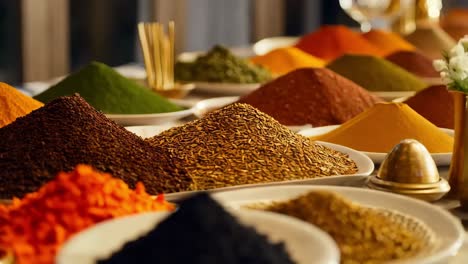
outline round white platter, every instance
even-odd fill
[[[331,126],[327,126],[310,128],[299,131],[298,133],[302,135],[307,137],[318,136],[329,132],[339,127],[339,125],[333,125]],[[430,153],[435,162],[439,166],[443,166],[450,165],[452,155],[451,151],[450,153]],[[387,153],[368,152],[362,151],[361,152],[369,157],[374,163],[379,164],[385,159]],[[453,136],[455,132],[451,129],[439,128],[448,135]]]
[[[192,108],[174,112],[163,113],[147,114],[105,114],[107,118],[108,118],[123,126],[156,125],[164,124],[175,121],[188,116],[192,115],[193,111]]]
[[[237,96],[249,94],[261,86],[261,83],[250,83],[246,84],[238,83],[232,83],[210,82],[194,82],[196,90],[203,92],[216,94],[233,95],[237,95]]]
[[[371,91],[370,93],[376,96],[381,98],[386,101],[392,101],[397,98],[406,97],[410,97],[412,96],[417,92],[413,91],[378,91],[380,92],[375,91]]]
[[[232,210],[232,212],[243,224],[254,227],[257,231],[268,236],[271,241],[284,241],[286,248],[293,259],[299,264],[305,264],[310,263],[310,259],[314,259],[315,263],[322,263],[339,264],[339,252],[335,243],[329,235],[317,228],[311,225],[293,218],[272,213],[260,212],[255,212],[251,210]],[[94,264],[99,259],[107,258],[117,251],[127,242],[134,240],[148,232],[169,215],[168,213],[146,213],[116,219],[103,222],[81,232],[71,238],[65,244],[61,249],[56,258],[56,264]]]
[[[273,50],[278,48],[291,46],[295,45],[298,41],[299,39],[298,37],[290,36],[278,36],[276,37],[271,37],[262,39],[256,42],[253,46],[253,51],[254,51],[256,55],[263,55]]]
[[[212,193],[223,191],[234,190],[254,187],[263,186],[295,185],[330,185],[353,186],[363,186],[365,183],[368,177],[374,170],[374,164],[369,157],[353,149],[339,145],[326,142],[317,141],[316,143],[323,145],[332,149],[346,154],[356,163],[358,170],[356,173],[349,175],[343,175],[320,177],[308,179],[295,180],[264,183],[239,185],[207,190],[205,191]],[[165,198],[170,201],[177,201],[202,191],[188,191],[182,192],[165,194]]]
[[[463,242],[465,236],[465,232],[459,220],[447,211],[441,208],[426,202],[400,195],[366,189],[349,187],[335,186],[275,186],[243,189],[216,193],[211,196],[229,208],[238,208],[245,205],[266,202],[289,200],[306,193],[310,191],[329,191],[337,193],[352,201],[360,204],[364,206],[376,207],[394,211],[401,214],[414,218],[420,221],[433,231],[435,238],[435,243],[429,252],[425,252],[404,260],[396,261],[391,263],[425,264],[438,263],[445,263],[458,252]]]

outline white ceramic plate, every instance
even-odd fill
[[[370,158],[359,152],[350,148],[335,144],[317,141],[317,143],[321,144],[335,150],[349,155],[350,158],[356,163],[358,170],[355,174],[349,175],[343,175],[331,176],[307,179],[275,182],[256,184],[250,184],[233,186],[209,190],[206,191],[212,193],[223,191],[240,189],[253,187],[264,186],[293,185],[291,184],[318,185],[331,185],[354,186],[363,186],[369,176],[374,170],[374,164]],[[200,191],[188,191],[182,192],[165,194],[165,198],[170,201],[176,201],[187,197]]]
[[[385,92],[387,91],[384,91],[380,92],[372,92],[370,93],[381,98],[384,100],[389,101],[391,101],[397,98],[404,97],[408,97],[412,96],[417,92],[413,91],[391,91]]]
[[[243,58],[246,58],[254,56],[255,54],[251,46],[248,46],[244,47],[230,47],[228,48],[230,52],[236,56]],[[177,56],[177,61],[184,62],[192,62],[199,56],[206,54],[206,51],[191,51],[187,52],[183,52]]]
[[[327,126],[311,128],[305,129],[298,132],[300,134],[307,137],[318,136],[329,132],[339,127],[339,125],[333,125],[331,126]],[[432,153],[431,155],[435,162],[439,166],[444,166],[449,165],[452,157],[452,152],[448,153]],[[385,159],[387,153],[381,153],[371,152],[359,151],[368,156],[374,163],[379,164]],[[448,135],[453,136],[455,132],[451,129],[439,128]]]
[[[339,264],[339,251],[335,243],[329,235],[317,228],[311,225],[293,218],[272,213],[258,212],[250,210],[237,210],[232,212],[242,223],[253,227],[259,232],[268,236],[271,241],[284,241],[287,249],[293,259],[299,264],[308,264],[312,258],[314,263],[322,263]],[[108,257],[114,252],[118,250],[127,242],[131,241],[148,232],[158,223],[165,219],[168,214],[164,213],[146,213],[108,221],[98,224],[76,235],[66,242],[56,257],[56,264],[95,264],[96,260]]]
[[[229,97],[221,97],[213,98],[202,100],[195,104],[193,108],[193,114],[199,118],[203,117],[208,113],[212,111],[216,110],[233,103],[239,100],[240,96],[231,96]]]
[[[163,125],[143,126],[128,126],[124,128],[144,139],[152,137],[157,135],[167,130],[176,126],[178,125],[176,124],[172,125]]]
[[[231,83],[202,82],[194,82],[196,87],[195,88],[196,90],[204,92],[211,93],[229,95],[238,95],[236,96],[248,94],[252,92],[262,85],[258,83],[249,84]]]
[[[183,110],[174,112],[153,114],[106,114],[106,117],[112,120],[121,125],[126,126],[149,125],[158,125],[167,123],[178,120],[185,117],[189,116],[193,113],[192,109]]]
[[[463,242],[465,236],[465,232],[459,220],[445,210],[426,202],[410,198],[400,195],[366,189],[358,188],[335,186],[276,186],[272,187],[251,188],[233,191],[223,192],[213,194],[214,198],[226,206],[237,208],[244,205],[261,202],[279,201],[291,199],[310,191],[323,190],[335,192],[355,202],[365,206],[377,207],[395,211],[408,216],[413,217],[421,221],[433,231],[436,239],[435,247],[429,253],[423,254],[404,260],[392,262],[390,263],[409,263],[416,264],[447,263],[448,259],[456,254]]]
[[[256,55],[263,55],[275,49],[283,47],[291,46],[295,45],[298,41],[299,39],[298,37],[286,36],[279,36],[275,37],[265,38],[261,40],[256,42],[253,46],[253,49]]]

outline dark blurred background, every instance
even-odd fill
[[[158,20],[163,21],[175,18],[178,27],[177,42],[177,51],[205,50],[218,43],[233,47],[242,47],[254,42],[261,38],[276,35],[301,35],[313,30],[322,24],[346,24],[352,26],[358,25],[342,11],[337,0],[194,0],[65,0],[0,0],[0,80],[12,84],[19,84],[26,81],[39,81],[62,75],[76,69],[92,60],[97,60],[113,66],[140,61],[136,25],[138,21]],[[459,6],[468,6],[468,0],[443,0],[444,8]],[[43,67],[51,69],[39,71],[35,70]],[[177,23],[180,19],[184,23]]]

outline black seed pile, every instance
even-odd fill
[[[147,140],[150,144],[168,149],[172,159],[179,168],[184,168],[193,179],[197,189],[202,190],[238,185],[313,178],[335,175],[352,174],[358,170],[355,162],[346,155],[321,145],[315,144],[309,139],[293,132],[269,116],[246,104],[234,104],[210,113],[203,118],[168,130],[154,137]]]
[[[20,197],[29,192],[35,191],[45,183],[54,178],[59,171],[70,171],[78,164],[89,164],[102,171],[111,173],[115,177],[122,178],[132,189],[138,181],[143,182],[148,192],[154,194],[165,192],[175,192],[190,189],[192,181],[182,169],[177,169],[169,158],[166,150],[156,146],[151,146],[142,139],[107,118],[88,104],[78,95],[60,98],[0,129],[0,178],[2,182],[0,186],[0,198],[9,199],[14,196]]]
[[[290,258],[282,243],[274,244],[270,243],[265,236],[259,234],[252,228],[241,225],[237,220],[206,194],[200,194],[181,202],[179,209],[147,234],[134,241],[127,243],[122,249],[106,260],[97,261],[101,264],[128,264],[132,263],[147,264],[179,264],[183,263],[200,264],[290,264],[294,263]]]

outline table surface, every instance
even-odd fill
[[[460,219],[464,225],[466,230],[468,231],[468,216],[468,212],[464,213],[456,209],[460,204],[456,201],[444,199],[433,204],[442,207],[450,211]],[[216,97],[222,97],[227,95],[219,94],[211,94],[198,92],[194,91],[185,98],[183,99],[185,106],[193,106],[201,100]],[[34,95],[41,92],[48,87],[52,83],[48,82],[37,82],[33,83],[28,83],[21,87],[23,92],[29,95]],[[468,232],[467,232],[465,237],[465,241],[460,250],[458,254],[452,258],[449,264],[464,264],[468,263]],[[123,66],[126,71],[129,71],[133,74],[141,74],[142,68],[144,72],[144,68],[138,65],[131,65],[127,66]],[[447,178],[448,174],[448,167],[439,167],[439,173],[442,177]],[[177,122],[177,124],[182,124],[185,120],[180,120],[183,122]]]

